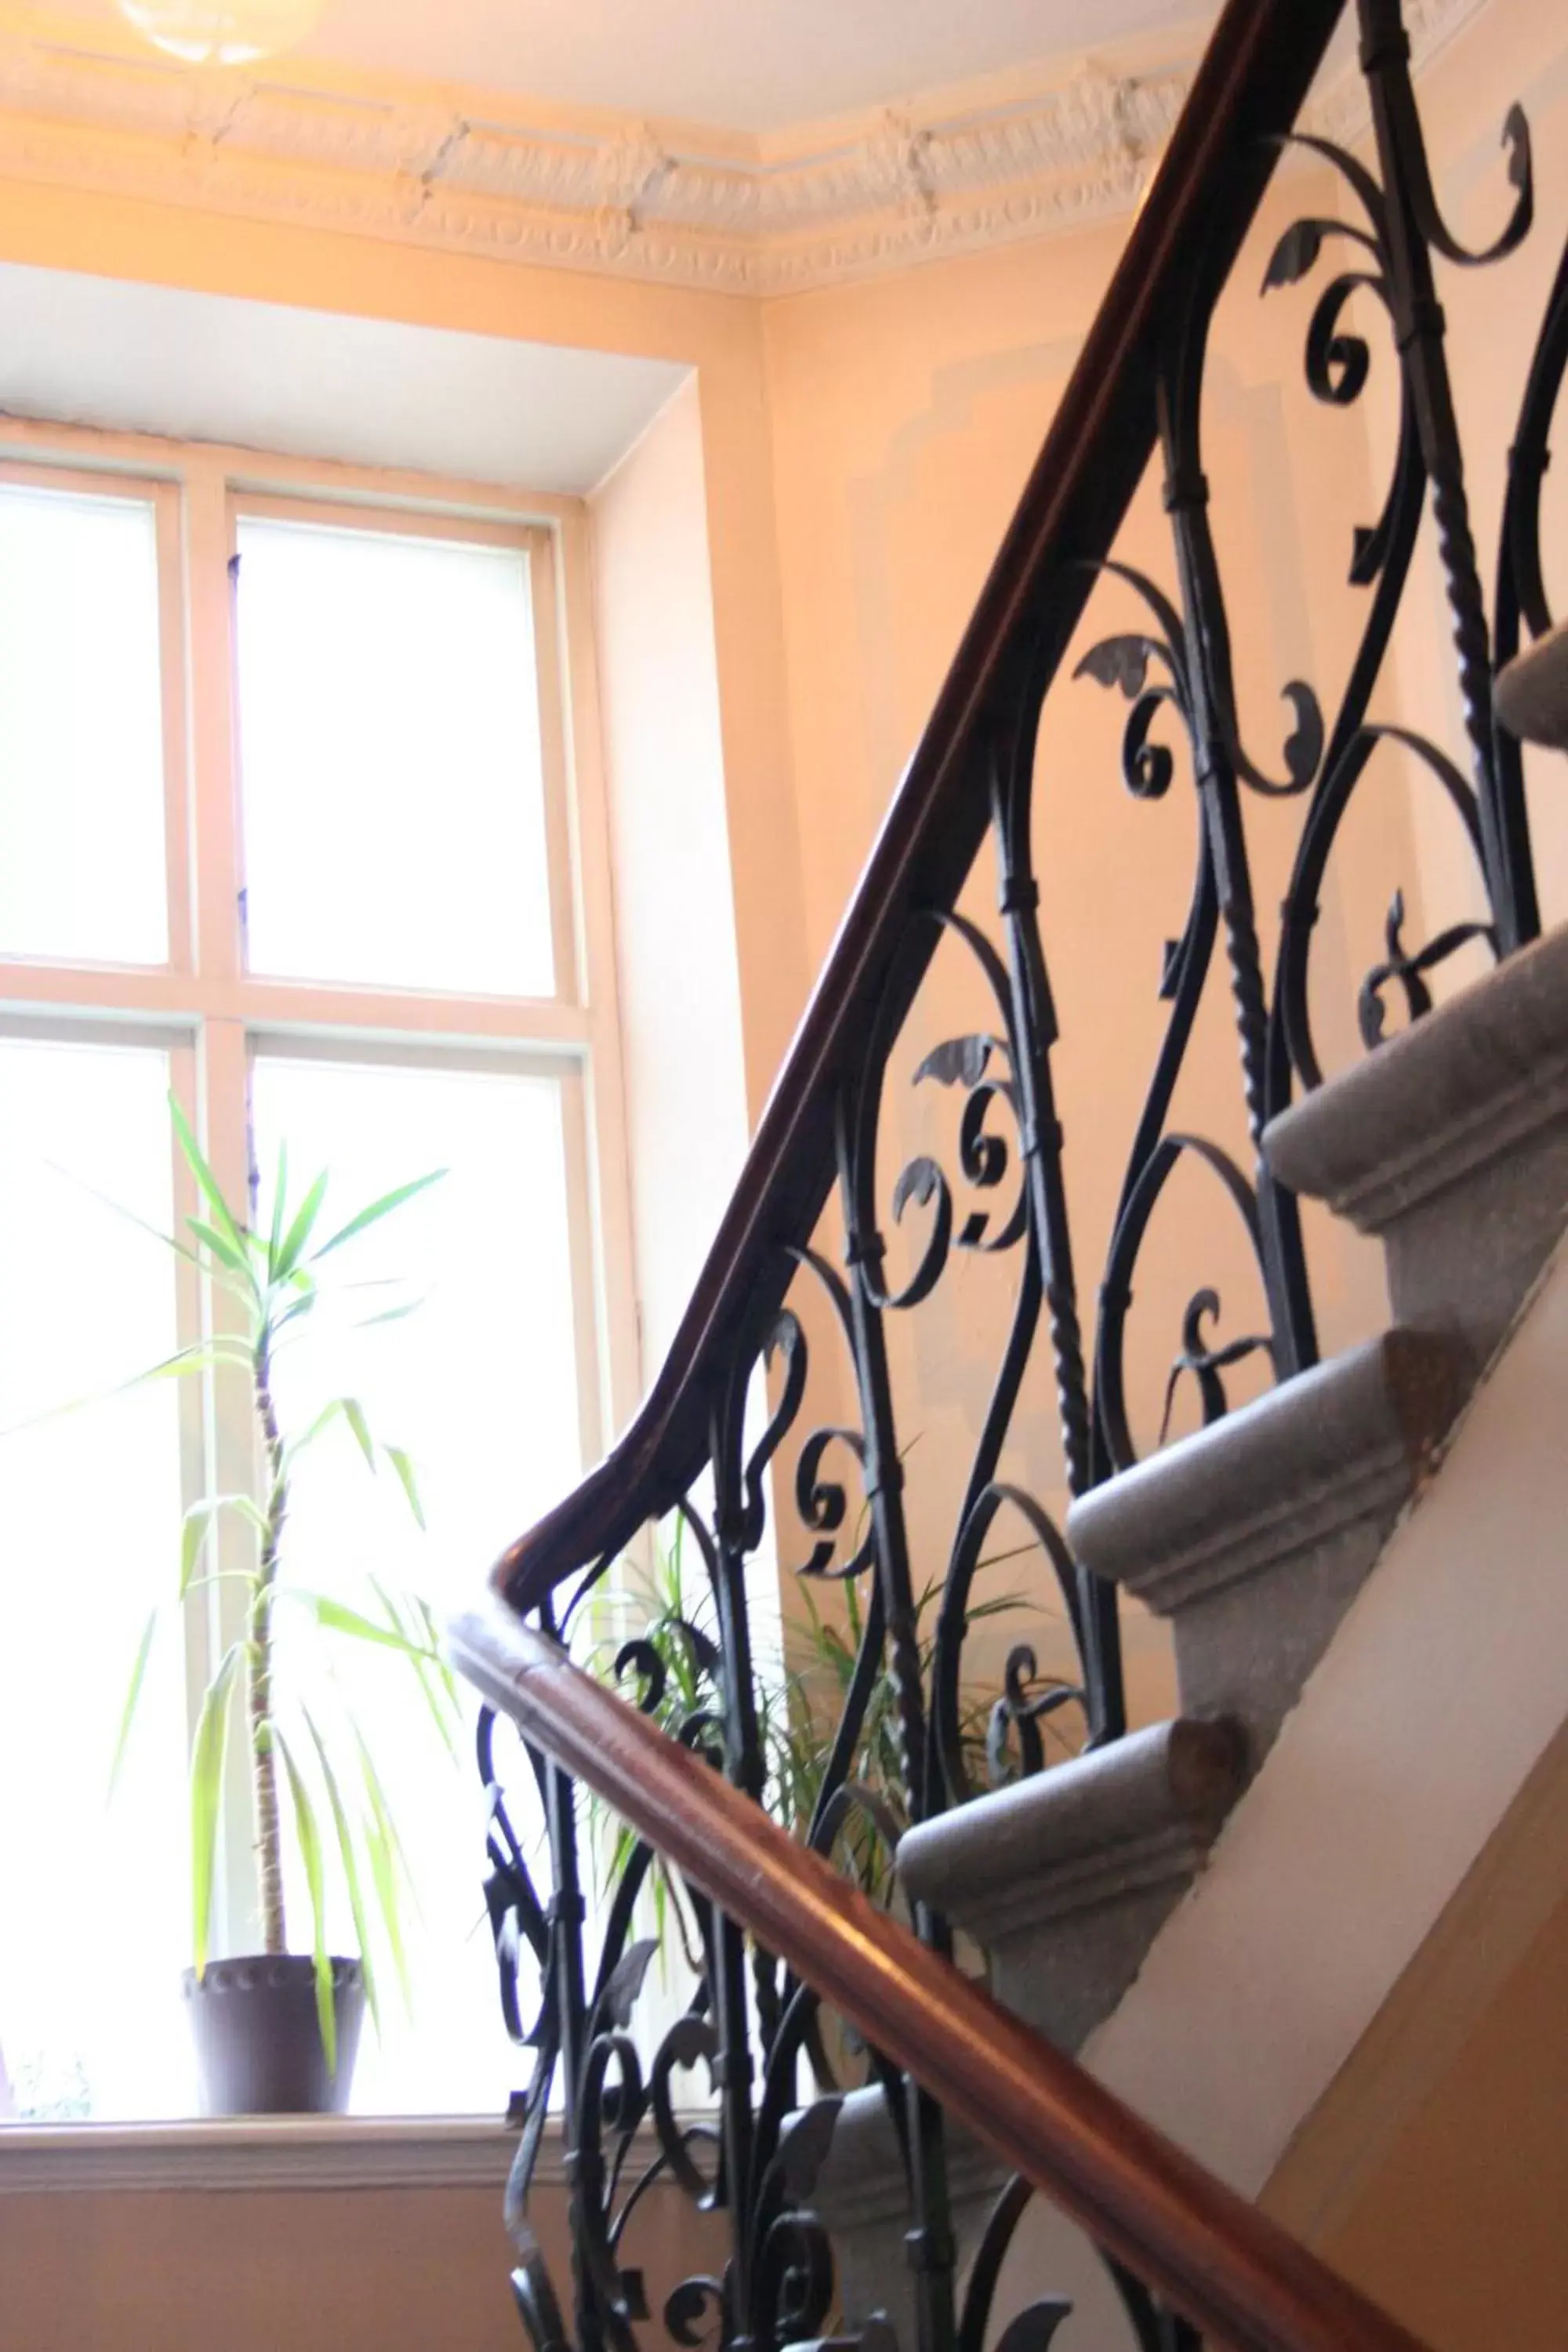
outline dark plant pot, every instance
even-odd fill
[[[290,1955],[209,1961],[200,1982],[189,1969],[183,1980],[195,2045],[202,2114],[214,2116],[270,2114],[322,2115],[345,2111],[365,2006],[360,1960],[335,1958],[331,1961],[337,2045],[337,2070],[330,2074],[317,2017],[313,1964],[310,1957]]]

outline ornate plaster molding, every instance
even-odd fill
[[[63,38],[43,17],[0,25],[0,175],[449,250],[757,296],[801,290],[918,260],[1123,214],[1135,204],[1185,95],[1202,30],[1155,53],[1122,50],[762,139],[674,123],[501,104],[487,94],[408,95],[338,79],[191,73],[142,52]],[[1409,17],[1419,59],[1433,54],[1483,0],[1412,0]],[[1360,86],[1348,64],[1320,110],[1321,128],[1355,135]]]

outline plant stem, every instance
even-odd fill
[[[268,1956],[282,1955],[287,1948],[277,1761],[272,1726],[272,1655],[271,1607],[278,1573],[280,1540],[288,1506],[288,1486],[283,1465],[283,1443],[271,1391],[270,1331],[263,1321],[255,1345],[255,1401],[266,1446],[268,1485],[258,1580],[249,1613],[247,1662],[253,1806],[264,1952]]]

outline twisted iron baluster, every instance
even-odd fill
[[[1094,1477],[1093,1430],[1064,1177],[1065,1136],[1056,1108],[1049,1055],[1059,1034],[1040,934],[1038,886],[1033,869],[1031,830],[1035,761],[1044,688],[1028,684],[1014,694],[1015,722],[994,759],[992,804],[1000,874],[999,909],[1006,930],[1015,1071],[1030,1209],[1029,1247],[1034,1251],[1047,1307],[1068,1488],[1074,1498],[1087,1491]],[[1117,1590],[1079,1569],[1079,1586],[1089,1745],[1121,1738],[1127,1726]]]
[[[1163,506],[1171,519],[1184,623],[1189,712],[1206,849],[1224,930],[1259,1213],[1274,1362],[1282,1376],[1313,1362],[1317,1347],[1296,1202],[1276,1183],[1261,1149],[1261,1138],[1270,1112],[1270,1020],[1241,803],[1241,774],[1270,792],[1305,790],[1322,753],[1321,723],[1314,696],[1298,683],[1289,689],[1299,724],[1288,748],[1289,784],[1273,787],[1252,768],[1241,746],[1227,611],[1209,514],[1210,488],[1202,465],[1200,403],[1208,338],[1219,286],[1200,281],[1161,369],[1158,407],[1164,470]]]
[[[886,1022],[878,1023],[852,1102],[841,1097],[836,1128],[851,1319],[851,1342],[863,1430],[865,1492],[886,1612],[888,1652],[895,1685],[900,1769],[911,1822],[924,1818],[925,1710],[907,1529],[902,1503],[904,1475],[900,1454],[882,1307],[883,1239],[877,1226],[874,1190],[876,1138],[889,1043]]]
[[[1550,459],[1550,434],[1553,412],[1568,364],[1568,247],[1564,246],[1529,373],[1511,449],[1501,531],[1495,612],[1496,657],[1500,671],[1520,649],[1521,623],[1537,637],[1552,625],[1541,565],[1540,509],[1543,480]],[[1503,823],[1507,827],[1510,867],[1517,877],[1519,926],[1525,939],[1539,935],[1540,919],[1530,845],[1521,745],[1500,726],[1494,739]]]
[[[1189,658],[1187,678],[1197,787],[1225,932],[1250,1139],[1256,1146],[1266,1120],[1267,1004],[1237,772],[1241,761],[1228,619],[1209,517],[1210,488],[1202,463],[1200,404],[1210,325],[1219,287],[1206,278],[1196,284],[1173,342],[1163,352],[1157,390],[1160,440],[1164,469],[1162,501],[1171,521]]]
[[[1440,238],[1452,259],[1469,259],[1445,237],[1436,215],[1422,127],[1411,81],[1409,40],[1402,20],[1401,0],[1358,0],[1361,67],[1367,79],[1385,200],[1390,297],[1398,343],[1433,495],[1433,510],[1458,666],[1458,681],[1481,823],[1487,879],[1500,950],[1510,953],[1539,928],[1521,783],[1504,799],[1495,752],[1490,635],[1470,521],[1462,453],[1445,345],[1446,324],[1434,283],[1431,246]],[[1529,226],[1528,142],[1523,143],[1522,201],[1498,252],[1519,241]]]
[[[710,1448],[717,1560],[715,1596],[719,1615],[725,1726],[726,1775],[760,1805],[765,1792],[765,1768],[759,1738],[755,1675],[745,1582],[745,1559],[756,1538],[747,1498],[745,1408],[755,1351],[744,1346],[712,1421]],[[725,2201],[737,2218],[750,2208],[754,2164],[754,2078],[748,2006],[746,1940],[742,1930],[724,1914],[717,1916],[713,1995],[719,2039],[718,2081],[721,2103]],[[732,2231],[731,2310],[737,2315],[752,2310],[757,2251],[742,2227]]]
[[[1090,1482],[1091,1417],[1063,1174],[1064,1133],[1056,1111],[1049,1055],[1059,1034],[1038,927],[1039,889],[1033,869],[1030,827],[1035,758],[1043,691],[1026,686],[1014,697],[1016,717],[994,759],[992,806],[1001,881],[997,906],[1005,927],[1023,1156],[1027,1172],[1034,1241],[1047,1303],[1068,1487],[1076,1497]]]
[[[845,1221],[853,1351],[861,1409],[866,1485],[897,1705],[899,1756],[905,1801],[911,1822],[925,1818],[927,1795],[925,1706],[894,1411],[880,1298],[884,1244],[875,1224],[874,1182],[876,1131],[889,1038],[879,1023],[853,1100],[840,1099],[836,1127],[841,1202]],[[952,2352],[955,2324],[956,2246],[951,2221],[944,2120],[939,2104],[908,2077],[901,2086],[911,2214],[905,2244],[916,2275],[919,2352]],[[950,1950],[951,1937],[945,1922],[923,1905],[916,1906],[915,1928],[935,1949]]]

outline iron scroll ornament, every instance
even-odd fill
[[[794,1571],[864,1592],[859,1640],[805,1836],[831,1854],[854,1818],[887,1848],[900,1825],[855,1769],[874,1687],[889,1676],[897,1695],[900,1817],[920,1820],[975,1792],[958,1710],[975,1570],[1002,1513],[1022,1517],[1078,1657],[1071,1675],[1043,1682],[1019,1643],[988,1724],[991,1777],[1044,1766],[1043,1727],[1076,1712],[1091,1741],[1124,1727],[1114,1601],[1082,1575],[1057,1524],[1003,1466],[1031,1368],[1045,1368],[1058,1409],[1069,1496],[1137,1459],[1126,1365],[1129,1297],[1178,1167],[1219,1185],[1260,1274],[1267,1328],[1225,1328],[1215,1285],[1194,1268],[1156,1444],[1186,1396],[1208,1423],[1227,1409],[1227,1377],[1248,1362],[1286,1377],[1316,1360],[1311,1287],[1295,1202],[1271,1181],[1259,1145],[1267,1123],[1324,1077],[1311,1016],[1312,948],[1326,880],[1351,808],[1401,758],[1459,830],[1483,888],[1484,912],[1419,940],[1398,892],[1355,1005],[1363,1043],[1375,1050],[1397,1000],[1410,1020],[1430,1011],[1434,975],[1464,949],[1508,956],[1540,930],[1520,752],[1494,722],[1493,668],[1552,624],[1541,554],[1541,490],[1568,360],[1568,250],[1560,261],[1521,396],[1489,614],[1475,544],[1435,268],[1499,265],[1521,247],[1535,211],[1529,127],[1515,109],[1501,126],[1510,201],[1490,244],[1468,252],[1437,205],[1396,0],[1360,0],[1362,59],[1373,101],[1374,166],[1324,140],[1300,140],[1350,191],[1352,216],[1303,215],[1272,247],[1260,290],[1272,302],[1315,287],[1302,355],[1309,394],[1334,415],[1357,407],[1390,347],[1398,370],[1399,428],[1382,507],[1352,537],[1348,578],[1365,613],[1336,701],[1288,679],[1282,746],[1268,759],[1243,740],[1202,448],[1202,395],[1216,286],[1199,270],[1158,355],[1160,436],[1175,586],[1108,558],[1098,568],[1142,600],[1141,622],[1090,648],[1079,677],[1125,700],[1121,782],[1142,803],[1163,799],[1190,767],[1197,832],[1191,898],[1159,966],[1163,1030],[1116,1201],[1091,1347],[1086,1351],[1054,1065],[1058,1038],[1031,844],[1041,705],[1054,682],[1024,631],[1007,655],[970,783],[990,803],[999,888],[996,940],[965,915],[918,909],[910,931],[938,926],[983,980],[984,1017],[921,1056],[913,1083],[955,1119],[951,1149],[915,1152],[879,1194],[884,1100],[910,992],[895,973],[857,1067],[834,1071],[843,1269],[815,1245],[778,1242],[849,1364],[856,1406],[813,1421],[807,1321],[798,1296],[742,1337],[706,1404],[711,1430],[709,1496],[686,1499],[713,1621],[691,1630],[707,1694],[679,1731],[759,1801],[770,1793],[744,1574],[763,1539],[770,1472],[795,1447],[778,1550]],[[649,2304],[630,2242],[655,2189],[674,2187],[728,2232],[725,2255],[665,2299],[663,2321],[678,2342],[887,2344],[875,2313],[844,2335],[818,2192],[837,2128],[839,2089],[821,2079],[817,1999],[688,1893],[698,1965],[684,2010],[647,2053],[635,2031],[653,1957],[636,1923],[655,1856],[639,1843],[591,1933],[577,1792],[538,1754],[523,1761],[549,1838],[550,1885],[538,1884],[507,1814],[488,1718],[480,1733],[490,1874],[487,1893],[509,2032],[532,2057],[509,2203],[519,2305],[536,2352],[635,2346]],[[895,1318],[918,1314],[966,1255],[1004,1261],[1014,1283],[997,1367],[952,1521],[933,1541],[940,1591],[934,1643],[924,1652],[887,1334]],[[956,2278],[941,2115],[870,2056],[904,2151],[923,2352],[978,2352],[994,2335],[996,2280],[1028,2200],[1018,2182],[1001,2193],[962,2294]],[[1380,697],[1428,505],[1454,635],[1463,744],[1452,751],[1380,713]],[[1176,1119],[1176,1092],[1216,954],[1229,985],[1250,1166]],[[570,2152],[574,2253],[570,2288],[551,2278],[528,2208],[553,2101]],[[1260,946],[1247,836],[1262,802],[1300,811],[1273,963]],[[1115,2285],[1139,2352],[1193,2352],[1192,2330],[1122,2273]],[[1049,2302],[1007,2325],[1007,2352],[1045,2352],[1066,2313]],[[619,1662],[656,1705],[658,1659],[633,1643]],[[693,2073],[712,2075],[712,2104],[694,2117],[676,2090]],[[561,1611],[563,1628],[612,1564],[588,1566]],[[763,1435],[747,1446],[748,1408],[766,1387]],[[945,1923],[927,1914],[920,1930],[941,1948]]]
[[[520,2137],[505,2198],[514,2302],[531,2352],[644,2352],[653,2308],[634,2237],[656,2189],[676,2191],[722,2226],[722,2259],[679,2280],[663,2297],[658,2315],[666,2336],[689,2352],[745,2344],[774,2352],[812,2342],[826,2352],[900,2352],[900,2336],[880,2310],[847,2333],[836,2307],[835,2268],[827,2227],[813,2201],[830,2155],[842,2102],[835,2093],[795,2101],[795,2068],[806,2053],[817,1996],[797,1985],[770,2038],[752,2017],[748,2059],[741,2067],[721,2021],[726,1940],[738,1932],[690,1888],[684,1896],[699,1924],[704,1962],[693,1995],[644,2065],[631,2027],[658,1947],[627,1932],[652,1851],[640,1841],[605,1922],[596,1965],[589,1969],[586,1904],[574,1897],[580,1831],[570,1780],[535,1750],[526,1750],[528,1770],[548,1810],[553,1891],[546,1896],[534,1882],[496,1777],[494,1716],[486,1708],[478,1726],[491,1871],[487,1895],[514,2039],[536,2056],[529,2086],[512,2105]],[[939,2341],[953,2352],[1047,2352],[1072,2305],[1049,2296],[1015,2314],[997,2332],[994,2307],[1006,2253],[1035,2192],[1019,2178],[1001,2190],[986,2221],[960,2299],[946,2314]],[[573,2242],[570,2288],[557,2283],[531,2207],[548,2123],[559,2113]],[[1103,2257],[1127,2324],[1130,2352],[1202,2352],[1199,2336],[1123,2267]],[[671,2085],[696,2066],[727,2088],[744,2076],[748,2129],[738,2143],[723,2111],[680,2112]],[[923,2147],[900,2139],[906,2178],[941,2160],[933,2114]],[[878,2078],[901,2130],[903,2079],[884,2068]],[[540,1973],[539,2005],[519,1997],[529,1960]]]

